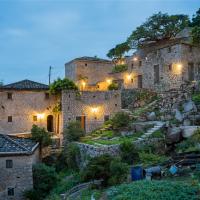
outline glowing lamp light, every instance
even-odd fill
[[[44,118],[44,114],[37,114],[37,118],[39,119],[43,119]]]
[[[126,76],[127,78],[127,80],[131,80],[131,74],[130,74]]]
[[[136,61],[139,59],[136,57],[134,57],[133,60]]]
[[[110,83],[111,85],[112,81],[111,79],[107,79],[106,81],[109,85]]]
[[[182,63],[181,65],[180,63],[176,65],[178,70],[181,70],[182,68]]]
[[[98,112],[98,108],[96,107],[92,108],[91,109],[92,113],[96,114]]]
[[[82,81],[82,86],[85,87],[86,86],[86,82],[84,81]]]

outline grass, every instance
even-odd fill
[[[131,141],[131,142],[136,140],[143,135],[143,132],[137,132],[132,135],[128,136],[117,136],[115,135],[117,134],[112,131],[106,131],[101,134],[95,134],[88,135],[84,137],[81,138],[80,141],[81,142],[92,145],[111,145],[120,144],[127,141]],[[106,137],[109,139],[104,139],[102,138]]]
[[[164,138],[165,135],[164,134],[161,130],[158,130],[154,132],[148,137],[151,138]]]
[[[96,200],[100,199],[101,195],[101,190],[93,190],[90,189],[82,191],[81,195],[75,199],[78,200],[90,200],[92,195],[93,195],[93,196],[95,199]],[[71,198],[69,198],[69,200],[74,200]]]

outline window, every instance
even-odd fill
[[[36,122],[37,120],[37,116],[35,116],[37,115],[33,116],[33,121]]]
[[[8,116],[8,122],[12,122],[12,116]]]
[[[70,94],[68,96],[70,99]]]
[[[8,92],[10,93],[7,93],[7,99],[12,100],[12,93]]]
[[[70,110],[70,106],[68,106],[68,110]]]
[[[109,97],[108,93],[105,93],[105,100],[108,100],[109,98]]]
[[[6,160],[6,168],[13,168],[13,161],[11,160]]]
[[[169,71],[172,71],[172,64],[170,64],[169,67]]]
[[[45,93],[45,99],[49,99],[50,98],[50,94],[49,93]]]
[[[134,63],[131,64],[132,70],[134,66]]]
[[[93,95],[93,99],[94,98],[97,96]]]
[[[171,47],[168,47],[168,53],[171,53]]]
[[[109,119],[109,115],[105,115],[104,118],[104,122],[108,121]]]
[[[131,79],[132,84],[134,81],[134,79]]]
[[[87,66],[87,63],[85,63],[85,66]]]
[[[117,107],[117,104],[115,104],[115,107]]]
[[[139,63],[139,67],[143,66],[142,65],[142,61],[140,59]]]
[[[7,191],[8,196],[14,196],[14,188],[8,188]]]

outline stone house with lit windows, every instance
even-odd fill
[[[188,82],[200,80],[200,47],[191,44],[190,29],[186,28],[175,37],[170,40],[149,43],[144,46],[135,52],[130,56],[126,57],[118,62],[127,65],[127,69],[122,72],[113,72],[113,69],[116,63],[104,59],[88,57],[77,58],[65,64],[65,72],[66,77],[71,79],[78,83],[80,89],[89,91],[96,90],[105,91],[112,82],[116,82],[120,87],[125,89],[144,88],[160,91],[178,88],[182,85]]]
[[[62,125],[62,116],[57,114],[53,112],[53,109],[59,100],[56,96],[49,94],[49,86],[47,85],[28,80],[25,80],[6,85],[0,88],[0,133],[8,134],[12,134],[16,135],[30,133],[33,124],[43,127],[45,127],[48,132],[53,132],[57,134],[61,133]]]
[[[24,191],[32,189],[33,187],[32,166],[40,161],[39,158],[39,144],[34,142],[29,139],[20,138],[12,136],[12,137],[5,134],[0,134],[0,200],[24,200],[23,195]]]

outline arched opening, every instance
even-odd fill
[[[53,132],[53,115],[48,115],[47,118],[47,131],[49,132]]]

